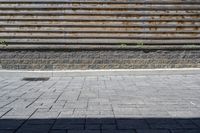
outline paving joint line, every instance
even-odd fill
[[[23,121],[25,122],[21,122],[23,123],[16,129],[15,129],[13,133],[15,133],[27,122],[30,118],[38,109],[34,109],[36,110],[28,117],[29,118]]]
[[[61,113],[62,112],[59,112],[56,118],[55,118],[53,123],[49,129],[48,133],[50,133],[52,129],[56,122],[56,121]]]
[[[17,98],[8,103],[0,107],[0,109],[1,109],[14,102],[20,98]]]
[[[3,114],[0,118],[0,119],[13,109],[12,107],[11,109],[10,109]]]
[[[40,98],[45,92],[41,93],[43,94],[39,94],[41,95],[38,97],[28,105],[24,108],[28,108],[30,106]]]

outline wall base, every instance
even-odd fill
[[[164,68],[200,68],[200,50],[0,50],[0,69],[5,70],[72,70],[79,69],[83,70],[92,69],[141,69]]]

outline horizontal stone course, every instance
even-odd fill
[[[58,51],[54,50],[11,50],[13,51],[5,50],[0,50],[0,68],[9,70],[12,69],[16,69],[39,70],[55,70],[78,69],[126,69],[149,68],[177,68],[192,67],[196,68],[200,67],[200,50],[172,50],[174,51],[166,50],[147,50],[149,51],[141,50],[90,50],[82,51],[74,50],[68,51],[62,50]]]

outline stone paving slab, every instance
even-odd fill
[[[99,76],[84,76],[62,77],[50,77],[50,79],[46,81],[23,81],[21,77],[0,77],[0,133],[200,133],[200,74],[187,74],[177,74],[147,75]]]

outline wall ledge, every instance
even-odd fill
[[[51,45],[13,45],[3,46],[4,45],[0,46],[0,50],[200,50],[200,45],[53,45],[55,46]]]

